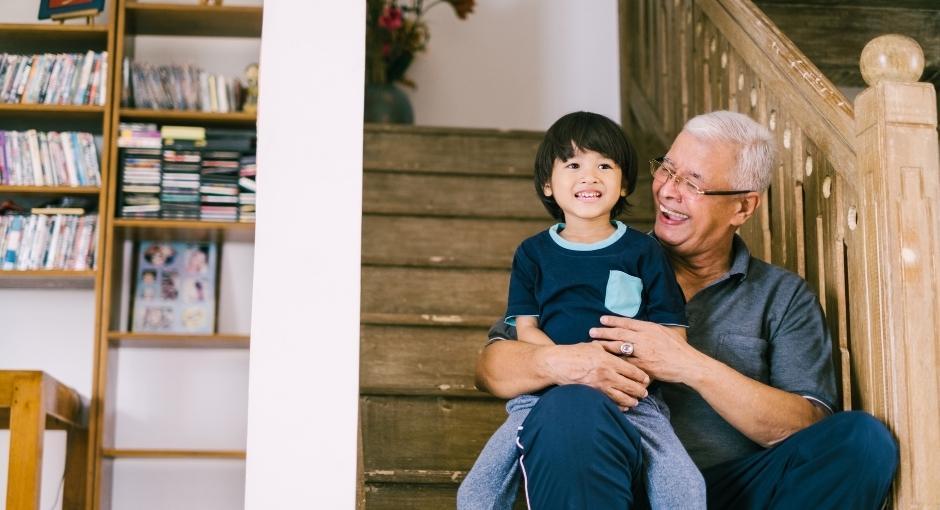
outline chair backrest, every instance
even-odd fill
[[[758,215],[740,230],[755,255],[801,274],[818,293],[832,332],[843,407],[865,409],[886,422],[900,441],[902,463],[893,496],[895,507],[940,507],[940,484],[934,482],[940,470],[940,435],[940,255],[940,179],[934,86],[916,82],[923,68],[923,53],[913,40],[900,36],[878,37],[863,50],[860,70],[870,86],[851,103],[750,0],[622,0],[620,4],[623,123],[644,157],[662,154],[690,117],[705,112],[724,108],[746,113],[770,128],[780,148],[777,168]]]

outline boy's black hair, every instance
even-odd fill
[[[534,184],[536,192],[548,212],[558,221],[564,221],[564,213],[558,205],[553,196],[545,196],[543,189],[545,184],[551,182],[554,160],[566,161],[574,156],[575,148],[595,151],[615,161],[622,171],[622,184],[629,195],[635,190],[637,178],[636,154],[634,148],[620,127],[612,120],[602,115],[589,112],[580,111],[564,115],[549,128],[537,151],[535,162]],[[611,219],[618,217],[628,205],[626,197],[620,196],[611,211]]]

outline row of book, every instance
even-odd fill
[[[125,59],[122,95],[122,106],[129,107],[168,110],[181,110],[226,113],[240,111],[244,94],[240,80],[219,74],[212,74],[192,65],[155,65],[132,61]]]
[[[3,270],[84,270],[94,268],[98,233],[98,214],[91,214],[82,216],[58,214],[34,214],[32,215],[10,215],[0,216],[0,253],[3,257],[1,266]]]
[[[98,152],[94,137],[90,132],[39,132],[35,130],[21,131],[0,131],[0,185],[65,186],[99,186],[101,181]]]
[[[155,218],[253,222],[255,218],[255,135],[253,130],[216,130],[201,128],[165,126],[158,131],[155,125],[137,124],[122,124],[119,140],[120,154],[119,168],[121,177],[118,198],[118,216],[128,218]]]
[[[0,55],[0,102],[9,103],[89,105],[104,106],[107,89],[108,63],[107,52],[95,52],[90,50],[84,54],[47,54],[26,55],[4,54]]]

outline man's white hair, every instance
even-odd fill
[[[701,141],[727,143],[737,146],[737,164],[731,178],[731,185],[736,189],[744,189],[762,192],[770,185],[776,149],[775,139],[765,127],[744,114],[723,110],[699,115],[689,120],[682,129]]]

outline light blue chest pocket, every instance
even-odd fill
[[[639,310],[642,302],[642,296],[643,284],[641,279],[621,271],[614,270],[610,270],[605,296],[605,307],[609,310],[619,315],[627,317],[634,317]]]

